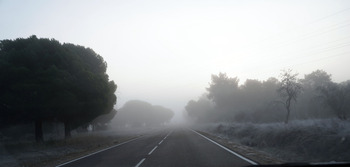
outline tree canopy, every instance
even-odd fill
[[[122,126],[131,126],[135,127],[144,126],[158,126],[163,124],[169,122],[174,115],[173,111],[167,108],[161,106],[153,105],[147,102],[138,100],[133,100],[126,102],[123,107],[119,109],[115,120],[117,125]]]
[[[305,75],[303,79],[298,79],[296,74],[289,70],[281,72],[280,80],[272,77],[264,81],[260,81],[255,79],[248,79],[240,86],[237,77],[232,78],[223,73],[216,75],[211,75],[211,81],[207,89],[206,96],[202,96],[197,100],[190,100],[185,107],[188,116],[198,122],[220,122],[224,121],[249,122],[279,122],[283,120],[286,122],[289,120],[289,113],[290,111],[290,119],[304,119],[331,118],[335,116],[343,120],[348,119],[350,108],[350,81],[339,83],[334,83],[331,78],[331,75],[322,70],[317,70]],[[296,102],[297,98],[299,102],[291,104],[292,102]]]
[[[116,102],[116,98],[115,94],[116,86],[114,82],[110,81],[106,72],[107,64],[102,57],[89,48],[77,45],[66,43],[62,44],[54,39],[38,39],[35,35],[26,39],[20,38],[13,40],[1,40],[0,45],[0,103],[2,124],[14,124],[35,121],[40,125],[42,121],[49,120],[58,120],[64,122],[66,127],[66,135],[70,135],[70,129],[88,122],[100,115],[110,112]]]

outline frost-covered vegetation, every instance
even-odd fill
[[[350,121],[341,121],[337,119],[317,119],[315,120],[296,120],[292,121],[287,125],[283,123],[258,123],[212,123],[201,126],[201,129],[207,132],[232,141],[261,150],[268,152],[283,160],[293,162],[310,162],[349,161],[350,155]]]
[[[201,123],[232,121],[237,122],[253,122],[257,123],[278,122],[284,121],[288,124],[288,118],[292,120],[305,119],[311,119],[332,118],[336,117],[342,120],[346,120],[349,114],[350,108],[350,80],[339,83],[332,81],[331,75],[322,70],[317,70],[304,76],[304,78],[297,78],[297,74],[290,70],[282,72],[279,79],[272,77],[264,81],[252,79],[247,79],[241,86],[237,77],[232,78],[223,73],[216,75],[212,75],[212,79],[206,92],[197,100],[193,100],[189,101],[185,108],[190,119],[194,120]]]
[[[190,100],[185,108],[188,115],[188,119],[200,125],[205,131],[248,146],[266,151],[284,160],[296,162],[305,161],[350,161],[350,122],[348,121],[350,108],[350,80],[339,83],[332,81],[331,75],[322,70],[317,70],[304,76],[304,78],[298,78],[298,74],[288,70],[282,72],[279,79],[272,77],[264,81],[248,79],[240,86],[238,77],[230,78],[224,72],[213,76],[206,93],[197,100]]]
[[[14,139],[6,137],[0,135],[0,167],[15,167],[21,166],[42,167],[51,167],[83,156],[93,152],[98,151],[139,136],[153,131],[155,129],[145,128],[134,128],[132,129],[111,129],[103,131],[92,131],[88,133],[72,133],[72,138],[64,140],[59,140],[47,139],[45,142],[37,143],[33,140],[33,136],[25,136],[20,139]]]

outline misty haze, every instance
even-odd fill
[[[141,1],[108,0],[104,1],[79,0],[73,1],[48,1],[40,0],[18,1],[0,0],[0,166],[63,167],[131,166],[135,167],[160,166],[324,166],[350,166],[350,34],[350,0],[287,0],[283,1],[269,0],[215,0],[201,1],[197,0],[163,1],[159,0]]]

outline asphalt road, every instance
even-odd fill
[[[216,143],[194,131],[187,129],[178,129],[174,130],[166,130],[155,132],[125,143],[123,143],[114,147],[70,162],[57,166],[58,167],[94,167],[101,166],[105,167],[128,166],[138,166],[142,167],[153,166],[151,167],[160,166],[198,166],[202,167],[209,166],[218,166],[222,167],[227,166],[232,166],[237,167],[251,165],[255,163],[247,159],[245,161],[243,157],[239,157],[233,152]]]

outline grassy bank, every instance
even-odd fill
[[[298,162],[315,162],[346,161],[350,161],[350,134],[350,121],[341,121],[337,119],[324,119],[322,120],[307,120],[291,121],[290,124],[278,123],[255,124],[253,123],[222,123],[210,124],[200,127],[205,131],[214,135],[251,147],[268,152],[285,161]]]

